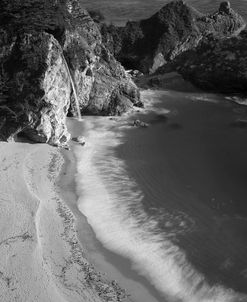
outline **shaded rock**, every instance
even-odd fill
[[[226,38],[222,38],[210,36],[202,41],[196,49],[184,55],[177,61],[177,71],[182,74],[185,79],[190,81],[194,84],[203,89],[218,91],[226,93],[240,92],[246,94],[247,92],[247,32],[245,30],[237,36]]]
[[[170,2],[166,5],[158,12],[148,19],[142,20],[138,22],[128,22],[125,27],[119,28],[103,25],[101,27],[101,31],[104,43],[112,52],[124,65],[127,69],[137,69],[145,73],[152,73],[162,66],[172,61],[179,55],[184,52],[197,46],[201,39],[210,33],[225,36],[231,35],[240,31],[245,27],[245,23],[241,16],[232,10],[227,2],[220,5],[220,9],[213,14],[208,15],[204,15],[188,5],[182,0]]]
[[[230,14],[232,12],[230,2],[228,1],[223,2],[221,3],[219,8],[219,12],[222,13]]]
[[[71,84],[73,82],[79,101],[80,111],[92,114],[118,114],[129,108],[129,104],[139,104],[140,98],[138,89],[124,69],[102,43],[100,31],[86,11],[81,8],[77,0],[54,1],[39,0],[13,1],[1,0],[0,5],[0,117],[0,129],[1,139],[10,140],[17,134],[23,131],[30,138],[39,142],[46,142],[57,145],[66,144],[68,137],[65,120],[69,107],[71,113],[77,116],[74,93],[72,93]],[[114,104],[119,107],[119,103],[122,103],[121,110],[113,108]],[[115,102],[116,95],[121,95],[121,101]]]
[[[81,136],[76,137],[72,138],[72,140],[82,145],[85,145],[86,142],[85,137]]]
[[[97,25],[93,21],[87,12],[74,4],[71,14],[71,20],[69,28],[65,30],[65,38],[63,46],[65,56],[67,60],[75,81],[81,112],[87,114],[120,114],[140,101],[139,91],[131,78],[102,42],[101,34]],[[119,111],[119,101],[116,103],[116,95],[124,96],[121,100],[122,105]],[[71,110],[72,114],[76,116],[75,104],[72,98]],[[118,108],[114,109],[114,103]],[[129,106],[131,101],[132,106]]]
[[[132,76],[133,78],[143,76],[143,73],[138,70],[134,70],[130,69],[132,70],[127,70],[127,72],[130,76],[131,74],[131,78]]]
[[[138,120],[134,120],[133,125],[133,126],[138,127],[147,128],[149,125],[146,123],[142,121],[137,119]]]

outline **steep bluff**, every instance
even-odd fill
[[[195,48],[202,39],[209,34],[225,36],[236,34],[245,27],[245,22],[241,16],[230,8],[227,2],[223,2],[216,13],[206,15],[201,13],[188,5],[183,0],[170,2],[154,15],[147,19],[136,22],[128,22],[125,27],[118,27],[102,25],[101,28],[104,43],[112,52],[126,67],[138,69],[145,73],[152,73],[162,66],[172,61],[180,54],[190,49]]]
[[[222,38],[211,36],[208,37],[201,42],[196,49],[182,55],[177,61],[175,65],[177,70],[183,77],[202,89],[224,92],[225,93],[242,93],[246,95],[247,91],[247,31],[243,30],[239,35],[228,38]]]
[[[120,64],[102,43],[101,35],[97,27],[86,11],[81,8],[77,1],[47,1],[43,0],[23,1],[12,1],[2,0],[0,4],[0,134],[2,140],[11,140],[17,134],[21,132],[36,141],[58,145],[65,144],[69,138],[65,123],[65,119],[69,111],[75,116],[75,103],[71,87],[70,74],[75,85],[78,96],[81,113],[118,115],[135,105],[141,105],[138,89]],[[69,75],[67,65],[70,71]]]

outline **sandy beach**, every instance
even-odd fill
[[[116,280],[119,285],[124,291],[122,296],[124,301],[130,301],[141,302],[145,301],[154,302],[164,301],[163,297],[160,296],[155,289],[146,279],[146,278],[140,275],[134,270],[130,261],[126,258],[106,248],[102,243],[88,221],[87,217],[83,213],[80,208],[80,203],[78,199],[80,195],[80,189],[78,190],[76,179],[78,180],[79,175],[77,158],[76,154],[87,153],[89,148],[93,150],[97,150],[97,143],[95,144],[88,138],[87,126],[91,124],[91,119],[95,120],[95,117],[86,117],[83,121],[79,121],[76,119],[67,119],[67,126],[73,138],[83,134],[86,139],[86,146],[81,146],[73,141],[70,143],[71,151],[61,151],[66,160],[66,176],[60,178],[59,186],[63,188],[61,192],[63,198],[64,199],[76,218],[75,223],[78,238],[89,261],[91,263],[95,266],[96,270],[101,272],[101,276],[103,276],[108,280]],[[117,118],[101,117],[98,118],[99,121],[103,120],[109,127],[109,125],[126,124],[125,120],[129,115]],[[97,187],[97,183],[92,182],[91,185]],[[126,291],[126,296],[124,297],[125,289]],[[85,160],[85,166],[88,164]],[[99,131],[99,136],[101,135]]]
[[[77,131],[75,135],[83,135],[86,139],[86,146],[75,146],[74,151],[77,161],[76,181],[77,185],[78,208],[87,218],[97,240],[101,242],[107,253],[100,253],[105,257],[99,258],[95,251],[95,239],[89,233],[82,236],[82,243],[88,237],[86,248],[90,247],[89,253],[95,263],[95,258],[99,263],[100,271],[107,272],[108,276],[113,276],[109,263],[118,262],[117,268],[122,272],[116,278],[122,286],[122,275],[131,282],[124,286],[131,295],[132,301],[196,301],[235,301],[246,301],[246,297],[240,288],[246,282],[239,269],[245,265],[244,248],[244,237],[238,236],[245,224],[245,219],[237,215],[238,199],[244,195],[236,193],[242,188],[237,171],[233,170],[227,159],[229,155],[234,158],[236,167],[243,164],[246,145],[237,143],[244,140],[245,131],[231,126],[234,121],[246,114],[245,109],[228,102],[220,95],[196,93],[186,93],[163,91],[146,91],[144,96],[147,104],[145,110],[128,117],[85,117],[83,122],[71,126]],[[139,293],[144,294],[136,290],[136,296],[132,296],[131,289],[135,287],[133,280],[142,284],[152,298],[140,298]],[[138,118],[151,126],[145,129],[132,127],[134,118]],[[206,155],[205,150],[213,150],[221,158]],[[220,284],[221,275],[226,275],[226,269],[229,277]],[[234,265],[230,267],[226,266],[230,257],[234,260]],[[221,164],[226,167],[227,173],[222,174]],[[225,192],[227,188],[232,199],[228,200]],[[228,151],[218,153],[221,145]],[[212,161],[215,167],[220,167],[217,171],[211,169]],[[96,250],[103,252],[102,246],[97,245]],[[102,269],[102,262],[108,262],[108,266]],[[237,259],[234,246],[239,246]],[[217,258],[211,266],[213,256]],[[205,239],[211,244],[204,245]]]
[[[157,92],[146,91],[143,96],[146,101],[146,109],[135,114],[121,117],[85,117],[83,121],[69,118],[67,124],[72,137],[85,136],[86,142],[85,146],[70,140],[70,150],[56,148],[45,144],[17,143],[0,143],[0,200],[1,204],[0,223],[1,234],[0,243],[0,301],[7,302],[17,301],[86,302],[108,301],[141,302],[174,301],[172,295],[166,296],[162,291],[162,286],[169,286],[169,291],[177,291],[174,296],[183,296],[185,301],[245,301],[246,297],[219,287],[210,287],[205,280],[202,294],[191,296],[188,288],[192,286],[186,278],[190,268],[195,284],[201,277],[183,255],[178,246],[168,248],[168,254],[164,254],[172,241],[166,241],[166,247],[160,245],[163,239],[156,234],[151,232],[153,227],[159,227],[153,218],[150,220],[143,211],[151,204],[150,213],[159,207],[166,207],[162,214],[172,224],[165,224],[162,233],[167,232],[167,237],[174,234],[168,232],[171,226],[178,227],[178,235],[188,232],[193,229],[187,227],[195,206],[199,208],[194,219],[198,224],[200,212],[205,216],[206,201],[193,198],[192,187],[185,188],[179,184],[174,165],[170,166],[174,153],[170,146],[177,146],[176,161],[180,162],[179,175],[186,175],[180,171],[182,167],[188,171],[184,157],[189,158],[192,146],[198,146],[197,139],[201,137],[195,131],[211,133],[212,121],[218,131],[212,145],[210,136],[209,146],[215,145],[223,131],[228,141],[241,139],[245,134],[241,129],[229,128],[233,119],[246,114],[245,110],[223,102],[215,96],[206,95],[199,99],[193,94],[188,94],[189,109],[186,113],[184,101],[179,93],[174,96],[167,92]],[[151,125],[150,129],[139,129],[131,126],[131,119],[137,117]],[[213,109],[225,113],[220,121],[216,115],[211,117],[211,123],[207,127],[207,121],[201,118],[207,112],[210,117]],[[189,140],[188,151],[183,144],[183,152],[179,153],[181,140],[185,136]],[[175,206],[180,207],[184,204],[190,216],[181,212],[177,215]],[[227,227],[235,219],[239,224],[243,222],[237,217],[225,217]],[[203,239],[214,240],[207,231],[208,223],[203,230]],[[149,141],[157,155],[153,158],[149,153],[151,148],[144,147]],[[200,162],[205,163],[204,153],[202,153],[204,160],[197,163],[189,175],[193,178]],[[213,209],[209,208],[208,220],[212,226],[217,217],[211,218]],[[245,154],[247,153],[235,148],[226,148],[234,154]],[[222,237],[222,245],[233,238],[231,234]],[[202,127],[198,129],[191,123],[197,118],[201,121],[196,123]],[[189,241],[188,252],[198,247]],[[164,136],[164,148],[160,148],[161,142],[156,139]],[[191,179],[196,186],[193,190],[200,192],[201,186]],[[226,257],[233,255],[234,251],[229,246]],[[160,162],[164,162],[165,172],[160,173]],[[181,237],[180,243],[186,249],[187,241]],[[242,239],[235,238],[235,243],[242,247]],[[218,252],[221,260],[224,250],[219,247]],[[214,295],[214,300],[206,300],[208,295]],[[164,95],[166,106],[160,106]],[[222,197],[218,190],[218,198],[215,191],[216,201]],[[180,255],[183,262],[175,263]],[[197,160],[196,155],[191,154],[193,161]],[[211,188],[211,182],[202,182]],[[231,273],[238,273],[233,267]],[[207,171],[203,165],[200,170]],[[135,205],[137,212],[132,212]],[[207,195],[203,190],[201,196]],[[223,178],[220,174],[218,182]],[[202,237],[198,235],[197,242]],[[176,214],[169,214],[169,210]],[[242,279],[238,279],[241,286]],[[200,154],[196,148],[196,154]]]
[[[35,301],[60,301],[117,301],[123,294],[116,283],[108,282],[101,274],[97,273],[86,259],[81,246],[77,240],[75,225],[75,217],[61,198],[61,191],[56,183],[61,172],[64,184],[70,180],[66,176],[66,167],[64,159],[59,150],[48,145],[21,143],[0,143],[1,172],[0,183],[1,214],[0,225],[1,230],[0,249],[1,256],[0,263],[0,300],[4,302],[16,301],[20,302]]]

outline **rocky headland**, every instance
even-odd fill
[[[114,302],[128,299],[125,293],[115,281],[109,281],[94,269],[88,261],[79,243],[75,224],[76,218],[61,196],[62,189],[57,187],[57,178],[63,171],[63,180],[68,173],[64,160],[58,150],[46,145],[10,143],[24,136],[29,142],[45,143],[55,146],[67,146],[72,147],[76,144],[85,149],[85,139],[72,132],[72,141],[66,123],[66,116],[95,115],[119,115],[135,107],[143,107],[138,86],[153,87],[173,87],[182,91],[194,89],[193,84],[202,89],[247,95],[247,36],[246,23],[238,13],[232,10],[229,2],[223,2],[214,14],[202,14],[181,0],[170,2],[150,18],[136,22],[128,22],[123,28],[105,24],[97,15],[90,14],[81,7],[78,0],[0,0],[0,141],[1,181],[1,226],[0,293],[1,301],[64,301],[105,301]],[[67,175],[67,181],[61,185],[70,195],[72,177]],[[148,124],[136,119],[132,126],[147,128]],[[246,123],[241,119],[236,125],[243,127]],[[73,162],[73,158],[67,158],[67,162]],[[180,125],[174,124],[174,129]]]
[[[212,14],[203,14],[191,7],[181,0],[170,2],[150,18],[136,22],[129,22],[122,28],[100,22],[97,18],[93,20],[87,11],[82,8],[77,1],[53,1],[49,2],[41,0],[29,1],[11,1],[3,0],[0,4],[0,116],[0,140],[11,141],[20,133],[37,142],[46,142],[53,145],[65,145],[69,139],[65,121],[67,115],[78,116],[78,109],[82,114],[105,115],[119,115],[135,106],[142,106],[138,88],[125,69],[137,69],[146,75],[147,83],[163,86],[162,75],[172,71],[180,73],[186,80],[204,89],[211,89],[223,92],[246,92],[246,34],[244,30],[246,23],[238,13],[232,10],[229,2],[222,2],[218,10]]]
[[[104,42],[107,47],[124,66],[128,69],[137,69],[146,75],[140,78],[135,82],[144,87],[167,87],[167,73],[176,71],[183,77],[185,81],[190,82],[202,89],[211,90],[227,93],[246,93],[247,89],[246,67],[246,22],[241,16],[231,8],[230,2],[226,1],[221,3],[217,11],[212,14],[203,14],[187,4],[184,0],[170,2],[154,15],[147,19],[136,22],[129,22],[123,27],[117,27],[110,25],[101,24],[100,27]],[[184,87],[189,88],[188,82]]]
[[[121,62],[128,68],[134,68],[146,73],[153,73],[159,68],[171,62],[182,53],[194,48],[209,34],[216,35],[223,37],[228,37],[232,35],[237,35],[245,26],[245,22],[241,16],[230,8],[230,4],[224,2],[214,14],[205,15],[188,5],[183,0],[170,2],[159,11],[149,18],[138,22],[128,22],[125,27],[118,27],[102,25],[101,30],[104,43]]]
[[[84,114],[118,115],[135,105],[141,106],[138,89],[124,69],[103,44],[99,29],[86,11],[80,7],[77,1],[44,1],[40,0],[30,1],[7,1],[3,0],[0,4],[0,61],[1,65],[0,74],[0,134],[2,140],[11,140],[19,133],[24,134],[36,142],[47,142],[54,145],[63,145],[68,141],[69,137],[65,123],[65,119],[68,114],[77,115],[76,96],[79,103],[79,110]]]
[[[244,96],[247,92],[247,31],[243,30],[240,34],[229,37],[220,38],[222,37],[209,36],[202,41],[198,46],[198,47],[181,56],[174,65],[177,71],[187,80],[191,82],[195,85],[205,90],[222,92],[223,93],[238,93]]]

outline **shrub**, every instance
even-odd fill
[[[90,16],[95,22],[99,23],[104,21],[105,19],[105,18],[101,11],[97,10],[92,10],[88,11],[88,12]]]

